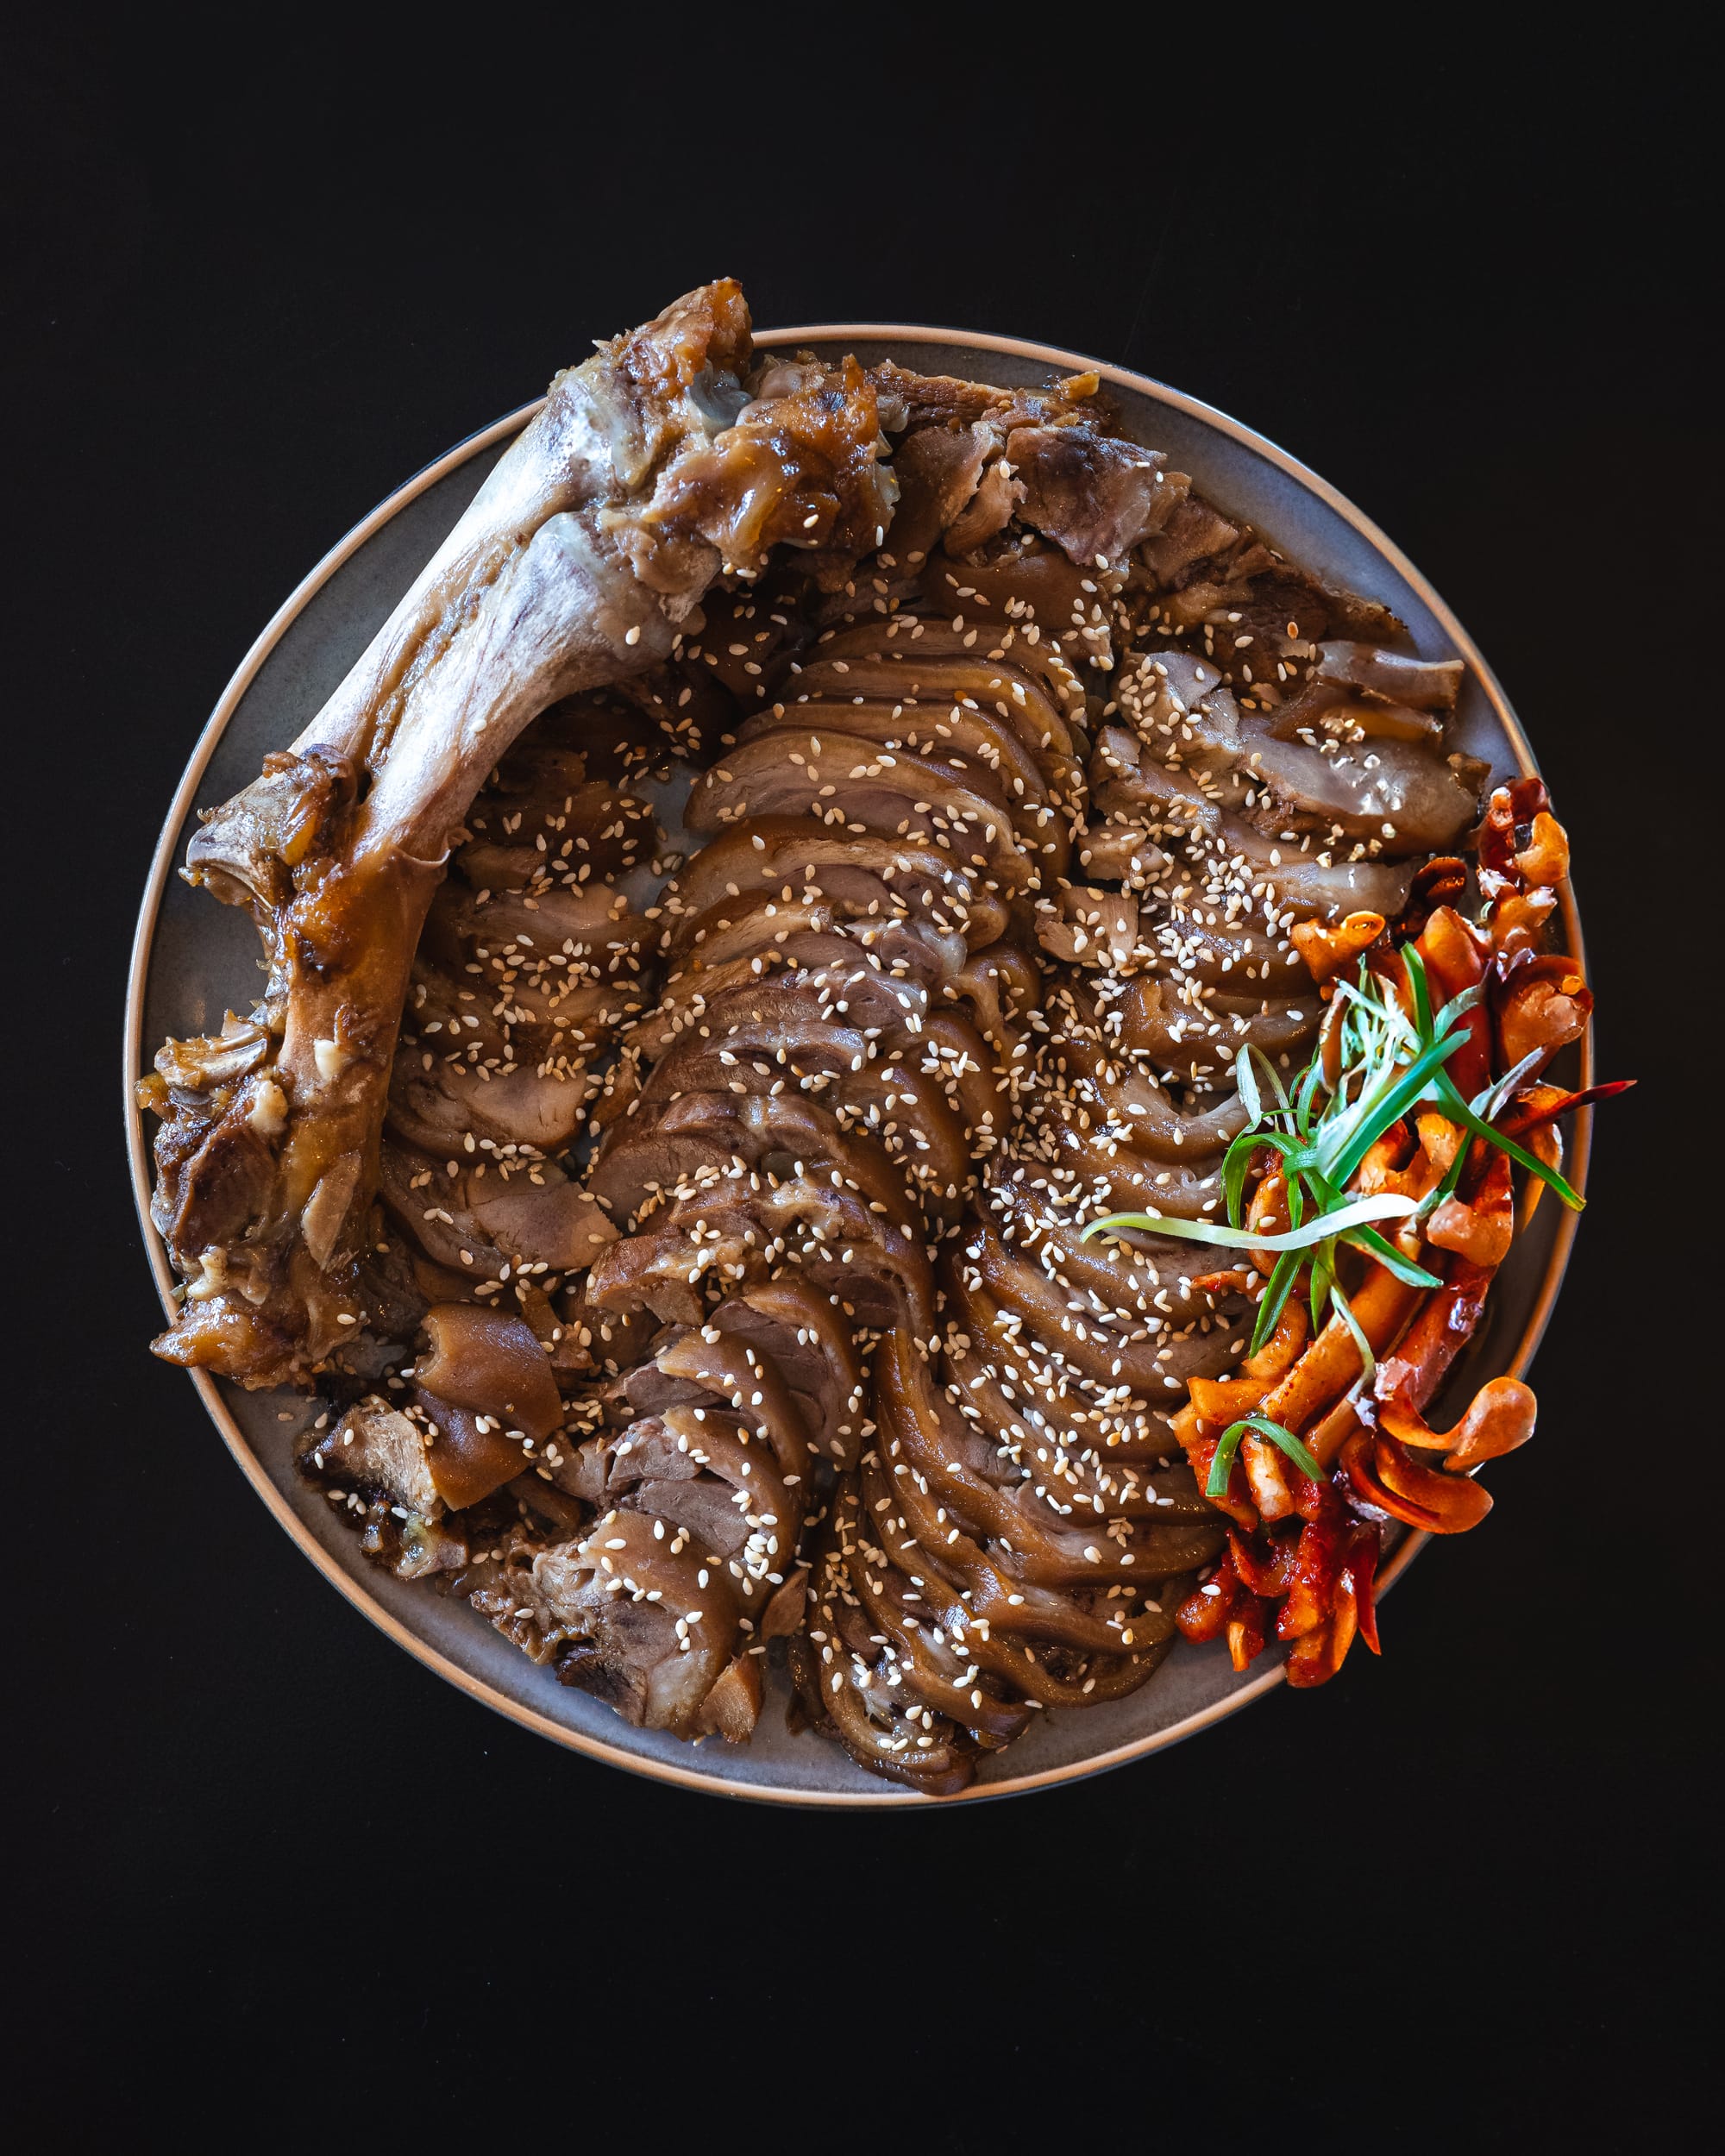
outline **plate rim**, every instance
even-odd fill
[[[1169,1748],[1243,1709],[1285,1681],[1281,1662],[1249,1683],[1161,1730],[1082,1760],[983,1784],[944,1798],[884,1783],[878,1790],[820,1791],[734,1783],[693,1767],[633,1754],[497,1693],[409,1627],[328,1557],[274,1485],[206,1370],[188,1372],[204,1407],[253,1491],[322,1577],[395,1645],[477,1702],[560,1745],[615,1768],[710,1796],[814,1810],[886,1810],[974,1804],[1082,1780]],[[150,1152],[135,1088],[143,1063],[142,1009],[160,901],[177,861],[179,836],[212,756],[238,705],[284,632],[342,565],[411,501],[492,445],[520,431],[544,404],[537,397],[467,436],[395,488],[326,552],[274,611],[221,691],[177,785],[152,858],[130,951],[123,1030],[122,1102],[134,1198],[151,1273],[169,1315],[173,1275],[150,1214]],[[1525,774],[1537,774],[1537,758],[1502,685],[1457,616],[1404,552],[1346,495],[1280,445],[1216,407],[1153,378],[1068,348],[1000,335],[925,324],[856,322],[796,325],[754,332],[756,348],[860,342],[950,345],[1098,375],[1220,431],[1270,463],[1342,517],[1417,593],[1475,674]],[[1503,1374],[1521,1377],[1533,1360],[1553,1310],[1578,1232],[1578,1216],[1565,1208],[1528,1319]],[[1576,1114],[1570,1181],[1584,1194],[1591,1148],[1592,1110],[1584,1107]],[[1401,1579],[1431,1537],[1418,1530],[1403,1538],[1382,1574],[1379,1596]],[[1573,883],[1566,881],[1559,900],[1567,950],[1585,973],[1585,951]],[[1580,1040],[1583,1086],[1594,1082],[1591,1025]]]

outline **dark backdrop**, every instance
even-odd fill
[[[1708,935],[1693,888],[1712,716],[1698,566],[1718,435],[1697,299],[1706,274],[1675,34],[1590,66],[1450,26],[1440,56],[1328,55],[1302,25],[1118,34],[1095,16],[942,32],[905,17],[760,19],[423,18],[388,52],[264,9],[213,19],[202,35],[72,26],[22,47],[5,80],[7,685],[16,1143],[9,1549],[15,1831],[6,1868],[22,1906],[22,2083],[59,2106],[61,2147],[223,2110],[236,2147],[300,2126],[450,2142],[546,2101],[580,2134],[618,2099],[650,2147],[741,2122],[843,2142],[889,2128],[963,2149],[1026,2146],[1038,2098],[1069,2107],[1061,2138],[1152,2147],[1173,2126],[1254,2150],[1294,2123],[1345,2140],[1620,2146],[1691,2114],[1684,1972],[1702,1920],[1700,1743],[1714,1576],[1702,1444],[1709,1271],[1678,1239],[1707,1187],[1696,997]],[[252,636],[310,562],[399,480],[608,334],[720,271],[743,278],[760,322],[895,317],[1026,334],[1150,371],[1238,415],[1324,472],[1401,542],[1469,623],[1521,709],[1578,847],[1609,1073],[1645,1081],[1599,1119],[1593,1205],[1539,1368],[1540,1438],[1490,1474],[1499,1507],[1484,1530],[1430,1551],[1385,1608],[1386,1660],[1358,1655],[1327,1691],[1276,1696],[1184,1748],[1088,1784],[995,1807],[885,1822],[780,1814],[682,1796],[562,1754],[464,1700],[385,1642],[318,1580],[243,1486],[182,1379],[144,1351],[158,1319],[123,1173],[117,1062],[127,941],[160,816],[206,713]]]

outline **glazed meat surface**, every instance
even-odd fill
[[[208,817],[188,851],[187,877],[252,912],[264,942],[269,985],[256,1013],[209,1040],[170,1044],[148,1102],[161,1116],[154,1215],[187,1286],[160,1354],[260,1386],[310,1378],[351,1330],[369,1321],[355,1274],[379,1172],[379,1140],[399,1016],[419,932],[475,791],[525,725],[571,692],[641,675],[667,659],[706,588],[724,571],[756,569],[775,543],[854,545],[870,540],[891,511],[872,394],[855,368],[835,379],[812,369],[786,397],[752,400],[739,383],[750,359],[748,312],[734,284],[695,292],[555,380],[545,404],[324,709],[243,793]]]

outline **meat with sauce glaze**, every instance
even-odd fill
[[[557,699],[662,665],[708,586],[726,569],[756,571],[775,543],[856,549],[874,541],[891,511],[873,392],[854,366],[771,399],[751,399],[741,382],[750,361],[748,310],[734,283],[704,287],[555,379],[544,405],[323,710],[249,787],[207,817],[188,851],[187,878],[254,914],[270,974],[242,1072],[232,1044],[172,1044],[147,1103],[161,1115],[154,1215],[186,1287],[159,1354],[257,1385],[306,1381],[367,1318],[357,1269],[378,1170],[384,1103],[416,943],[475,792],[524,727]]]

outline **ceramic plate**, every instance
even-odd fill
[[[529,1662],[466,1606],[382,1574],[292,1463],[310,1409],[296,1395],[251,1393],[198,1372],[191,1382],[241,1469],[279,1521],[328,1580],[397,1643],[474,1697],[557,1743],[654,1778],[728,1796],[800,1805],[880,1808],[982,1800],[1063,1783],[1138,1758],[1202,1729],[1281,1683],[1279,1664],[1233,1673],[1222,1645],[1179,1646],[1137,1695],[1077,1714],[1050,1713],[1019,1744],[986,1761],[965,1797],[935,1801],[874,1779],[829,1740],[786,1732],[782,1677],[751,1745],[734,1751],[716,1738],[695,1748],[662,1733],[630,1729],[605,1708]],[[539,408],[534,403],[464,442],[392,494],[313,568],[264,630],[219,700],[177,791],[155,857],[138,925],[127,1012],[125,1098],[132,1173],[152,1265],[165,1299],[173,1276],[148,1220],[149,1140],[132,1087],[161,1039],[217,1031],[226,1007],[248,1007],[258,944],[248,918],[188,888],[175,874],[198,810],[223,801],[256,774],[266,752],[289,743],[336,686],[513,438]],[[1293,560],[1387,605],[1406,623],[1421,656],[1465,659],[1469,672],[1458,712],[1462,746],[1504,777],[1537,768],[1513,710],[1461,624],[1408,561],[1350,503],[1289,455],[1229,417],[1157,382],[1058,348],[911,326],[825,325],[760,334],[757,345],[804,347],[1016,385],[1095,367],[1112,389],[1125,432],[1168,454],[1225,512],[1248,520]],[[1548,1317],[1574,1232],[1575,1215],[1548,1202],[1499,1274],[1483,1326],[1455,1375],[1458,1394],[1501,1373],[1524,1373]],[[1406,1535],[1383,1571],[1385,1586],[1400,1577],[1427,1538]],[[1572,1178],[1584,1178],[1590,1119],[1583,1111],[1574,1131]],[[1580,957],[1580,928],[1566,888],[1563,916],[1568,949]],[[1578,1084],[1590,1080],[1585,1042]]]

